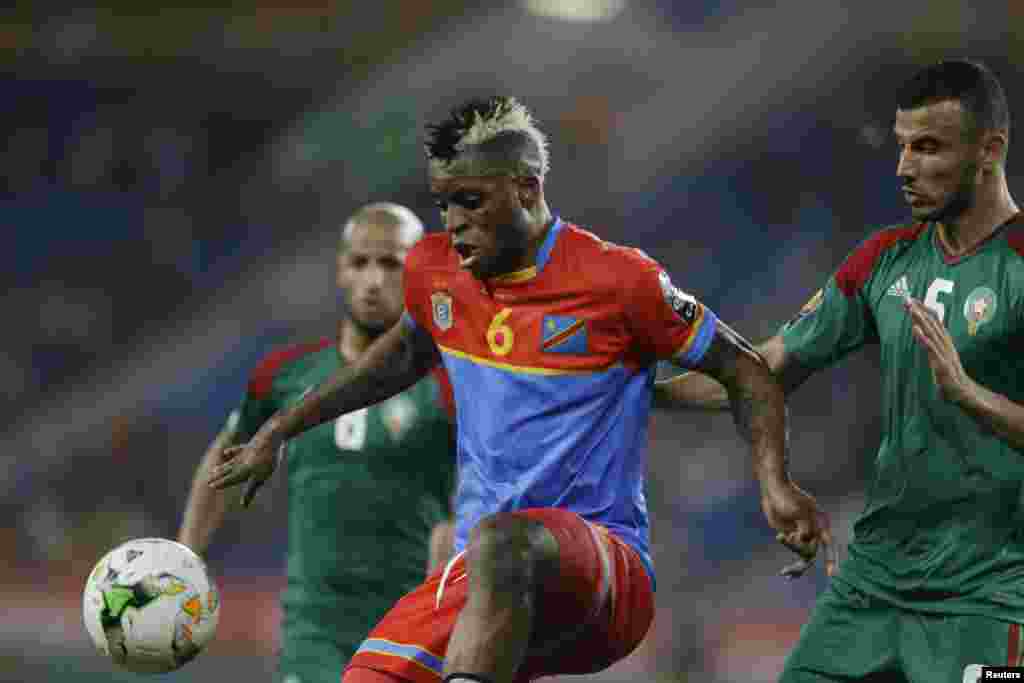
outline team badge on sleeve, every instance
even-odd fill
[[[451,328],[453,321],[453,311],[452,298],[449,294],[442,292],[434,292],[431,296],[431,300],[432,316],[434,324],[442,331],[446,331]]]
[[[812,314],[818,310],[823,303],[824,295],[823,289],[819,289],[803,306],[797,314],[786,323],[787,328],[794,324],[805,317]]]
[[[977,287],[969,294],[965,302],[963,311],[968,324],[968,331],[971,336],[975,335],[980,326],[992,320],[997,309],[997,301],[995,293],[988,287]]]
[[[674,285],[666,272],[662,271],[659,274],[659,280],[666,303],[672,308],[681,319],[687,323],[693,323],[697,316],[698,310],[698,304],[694,298],[684,293]]]

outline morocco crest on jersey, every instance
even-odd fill
[[[978,287],[971,292],[965,301],[964,310],[964,315],[968,323],[968,333],[973,337],[980,326],[992,320],[997,308],[996,294],[989,287]]]

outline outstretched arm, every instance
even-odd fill
[[[730,408],[729,396],[725,386],[711,376],[695,371],[688,371],[671,378],[657,382],[655,386],[655,405],[660,408],[671,410],[697,409],[704,410],[725,410]],[[812,372],[798,363],[792,354],[787,353],[781,335],[777,335],[757,345],[754,349],[778,380],[787,396],[807,379]]]
[[[786,464],[787,444],[785,398],[782,390],[764,360],[748,342],[731,328],[719,320],[710,346],[695,369],[720,385],[725,396],[725,402],[731,410],[740,435],[752,448],[754,471],[760,481],[779,483],[789,480]]]
[[[231,419],[227,424],[208,447],[194,475],[181,526],[177,538],[179,542],[190,547],[201,556],[205,554],[213,535],[222,525],[228,511],[229,501],[225,492],[211,489],[206,483],[213,467],[220,463],[223,450],[237,443],[237,430]]]
[[[400,320],[393,328],[378,338],[356,362],[343,368],[292,407],[273,416],[268,423],[274,423],[272,428],[285,439],[295,436],[329,420],[374,404],[391,397],[410,387],[422,378],[437,364],[439,357],[437,349],[429,335],[419,327],[411,327]]]
[[[249,480],[242,502],[247,507],[257,490],[276,468],[278,453],[286,440],[341,415],[372,405],[403,391],[421,379],[438,361],[438,352],[429,335],[423,330],[400,321],[390,330],[377,339],[356,362],[343,368],[292,406],[275,414],[264,424],[247,444],[224,451],[221,465],[215,467],[209,480],[209,486],[220,490]]]
[[[787,458],[787,435],[785,396],[782,386],[773,375],[767,362],[747,341],[726,324],[718,320],[713,341],[694,369],[716,380],[723,388],[740,435],[751,447],[753,470],[760,484],[763,510],[769,523],[777,531],[777,539],[799,555],[803,560],[783,571],[788,575],[798,575],[807,569],[821,546],[826,551],[826,571],[831,574],[835,567],[834,551],[827,520],[812,497],[800,489],[789,477]]]
[[[950,400],[954,401],[984,427],[995,433],[1004,441],[1022,454],[1024,454],[1024,405],[1015,402],[1003,395],[995,392],[967,377],[962,394],[951,396]]]

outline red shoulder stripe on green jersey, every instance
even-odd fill
[[[250,397],[257,400],[267,398],[271,391],[273,381],[280,370],[283,366],[304,356],[325,349],[333,343],[332,339],[326,337],[314,343],[297,344],[268,354],[256,367],[250,375],[247,392]]]
[[[1006,239],[1009,246],[1020,256],[1024,258],[1024,221],[1019,218],[1015,218],[1010,225],[1007,226]]]
[[[852,297],[868,279],[876,263],[885,251],[901,241],[914,241],[925,229],[927,224],[923,223],[914,226],[906,227],[902,226],[885,229],[878,232],[864,242],[849,255],[837,271],[835,277],[838,288],[848,297]]]

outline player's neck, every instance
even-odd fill
[[[359,359],[376,338],[356,324],[349,318],[344,318],[340,325],[337,348],[339,353],[347,362],[352,363]]]
[[[943,247],[951,257],[958,257],[970,252],[987,239],[1004,224],[1020,211],[1011,196],[1004,180],[986,193],[979,193],[973,205],[954,220],[940,223],[938,227],[938,235]]]
[[[537,264],[541,248],[554,224],[554,219],[545,205],[537,222],[537,228],[531,241],[527,252],[526,263],[521,266],[523,269]]]

